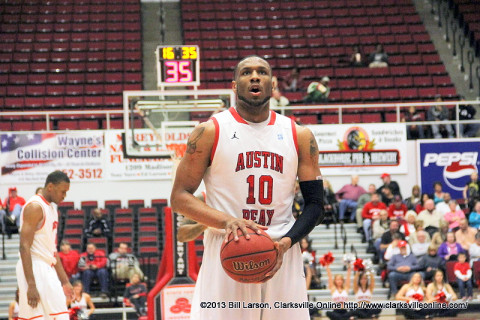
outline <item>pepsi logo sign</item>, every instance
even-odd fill
[[[456,152],[451,152],[447,153],[426,153],[423,164],[424,167],[428,167],[430,164],[434,163],[438,166],[449,166],[453,164],[453,163],[457,163],[461,166],[465,166],[470,165],[475,166],[478,158],[478,152],[462,152],[464,153]]]

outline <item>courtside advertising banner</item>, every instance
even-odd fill
[[[439,181],[443,187],[443,192],[447,192],[451,194],[452,199],[463,199],[463,190],[470,179],[471,174],[479,171],[480,165],[479,152],[480,154],[480,139],[445,139],[436,141],[426,140],[417,140],[417,147],[419,156],[418,161],[419,174],[422,193],[434,194],[433,186],[434,182]]]
[[[14,185],[18,183],[44,183],[46,176],[54,170],[63,170],[72,181],[87,181],[100,180],[104,178],[103,164],[104,148],[103,132],[99,131],[73,131],[75,132],[57,133],[29,132],[25,133],[11,132],[0,133],[1,150],[0,157],[1,175],[2,183]]]
[[[122,134],[123,130],[109,130],[105,132],[105,144],[106,148],[105,165],[105,175],[107,180],[162,180],[171,179],[174,165],[172,159],[138,158],[124,158]],[[184,154],[186,147],[186,143],[193,128],[171,128],[165,135],[166,145],[167,149],[175,150],[179,156]],[[136,140],[140,141],[144,141],[148,144],[154,145],[157,141],[151,129],[135,129]],[[150,157],[156,154],[157,147],[142,147],[141,152]]]
[[[318,144],[319,150],[319,165],[323,174],[327,176],[338,175],[367,174],[381,174],[385,172],[392,174],[403,174],[407,173],[407,149],[406,128],[405,124],[397,123],[389,123],[387,124],[372,124],[312,125],[306,126],[312,130]]]

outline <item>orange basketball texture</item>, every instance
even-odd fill
[[[227,242],[222,244],[220,255],[222,266],[227,274],[233,279],[239,282],[246,283],[256,283],[260,282],[265,278],[265,274],[272,270],[276,263],[277,255],[277,251],[272,240],[262,229],[260,234],[256,233],[253,229],[247,227],[251,239],[247,240],[239,228],[237,232],[239,240],[235,242],[231,233]]]

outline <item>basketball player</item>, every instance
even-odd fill
[[[171,196],[172,210],[207,226],[204,237],[204,255],[202,267],[199,274],[192,304],[191,319],[220,319],[279,320],[288,319],[309,320],[308,308],[274,308],[274,301],[289,303],[307,301],[304,272],[299,240],[308,234],[323,215],[323,184],[318,164],[318,147],[311,131],[297,125],[291,120],[269,110],[269,101],[272,91],[272,69],[267,61],[257,56],[249,56],[240,61],[235,69],[232,87],[236,95],[236,106],[214,116],[211,120],[197,126],[189,137],[186,153],[179,165]],[[257,231],[264,229],[275,242],[278,255],[275,267],[267,274],[263,283],[248,284],[237,282],[225,274],[220,261],[220,247],[232,232],[238,242],[237,230],[241,230],[248,240],[247,226]],[[296,221],[292,214],[295,181],[298,175],[305,203],[305,209]],[[229,308],[229,302],[254,303],[269,303],[270,308]],[[206,204],[192,195],[204,179],[207,196]],[[225,302],[214,308],[204,308],[214,302]]]
[[[30,198],[23,208],[20,219],[20,258],[16,268],[16,272],[19,289],[19,319],[70,320],[66,305],[66,297],[72,297],[73,289],[60,261],[56,248],[57,237],[58,214],[52,203],[58,204],[63,201],[70,186],[69,177],[61,171],[54,171],[48,175],[44,188],[41,193]]]

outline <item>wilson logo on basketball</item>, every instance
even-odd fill
[[[191,304],[190,304],[188,299],[186,298],[179,298],[175,301],[175,305],[174,305],[170,307],[170,311],[173,313],[182,313],[180,312],[190,313],[191,308]]]
[[[255,262],[251,260],[248,262],[234,261],[232,262],[234,271],[247,271],[259,269],[263,268],[269,265],[270,263],[270,258],[259,262]]]

